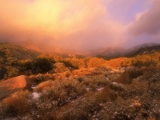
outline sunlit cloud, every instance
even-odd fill
[[[58,47],[66,49],[75,49],[80,50],[93,49],[102,47],[115,46],[122,46],[129,41],[133,41],[137,36],[132,33],[137,33],[141,34],[140,31],[144,31],[148,28],[143,27],[142,23],[146,23],[149,22],[152,26],[152,13],[158,13],[159,9],[157,8],[159,1],[157,0],[142,0],[140,3],[139,0],[133,0],[129,1],[127,0],[123,0],[119,6],[117,6],[119,0],[55,0],[5,0],[0,2],[0,37],[0,41],[8,41],[22,43],[30,43],[40,46],[38,47],[46,46],[51,48]],[[156,27],[152,28],[148,26],[150,32],[154,31],[153,28],[156,29]],[[134,10],[127,11],[129,6]],[[155,24],[159,24],[155,20]],[[143,40],[143,42],[147,42],[147,40]],[[149,15],[149,20],[146,16]],[[138,2],[140,4],[137,8]],[[153,6],[152,4],[158,4]],[[145,22],[143,20],[145,18]],[[158,12],[151,12],[156,11]]]

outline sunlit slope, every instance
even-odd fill
[[[8,79],[0,82],[0,99],[4,98],[5,97],[18,90],[21,90],[26,87],[26,77],[22,75],[23,76],[20,76]]]
[[[148,45],[144,45],[136,46],[129,50],[129,53],[128,51],[127,56],[131,57],[139,55],[150,54],[154,53],[155,52],[160,52],[160,44],[156,44],[152,45],[146,44]]]
[[[9,60],[17,60],[30,59],[36,57],[38,54],[38,52],[33,51],[17,45],[6,43],[0,43],[0,60],[2,64],[2,60],[5,60],[5,62]]]

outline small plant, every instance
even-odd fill
[[[97,102],[100,103],[104,103],[110,100],[115,101],[116,100],[118,95],[117,94],[116,92],[112,90],[108,87],[107,87],[101,91],[98,95],[97,98]]]
[[[134,78],[136,78],[142,75],[143,75],[143,71],[140,69],[141,70],[133,69],[132,70],[128,70],[121,74],[120,77],[115,80],[117,82],[124,84],[131,84]]]
[[[0,113],[2,116],[9,115],[13,116],[22,115],[27,114],[25,113],[29,112],[30,108],[30,104],[31,105],[28,99],[29,95],[29,92],[27,91],[21,91],[13,94],[9,97],[3,100],[0,104],[0,108],[1,112]]]

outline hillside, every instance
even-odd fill
[[[23,60],[27,60],[36,58],[39,54],[39,53],[29,49],[16,45],[8,43],[0,43],[0,79],[11,77],[18,75],[19,75],[17,65],[16,65],[19,61]]]
[[[17,60],[21,60],[35,58],[37,56],[38,56],[39,53],[29,49],[27,49],[23,47],[16,45],[8,43],[0,43],[0,57],[6,60],[3,61],[5,61],[10,59]]]
[[[160,94],[160,51],[154,51],[149,54],[137,54],[137,56],[127,57],[120,57],[108,60],[96,57],[68,57],[49,55],[43,55],[34,58],[34,56],[27,60],[20,59],[15,64],[4,64],[0,71],[6,70],[2,78],[6,78],[0,81],[0,119],[5,120],[17,120],[21,119],[34,120],[136,120],[160,120],[160,106],[159,102]]]
[[[130,56],[129,57],[138,55],[149,54],[156,52],[160,52],[160,44],[146,44],[142,45],[136,46],[132,48],[129,50],[128,51],[126,55],[126,56]]]
[[[126,50],[122,48],[114,47],[107,47],[109,48],[104,48],[93,50],[88,51],[88,56],[95,56],[107,58],[113,58],[120,57],[124,55],[125,55]]]
[[[160,50],[160,44],[153,43],[151,44],[146,44],[138,45],[128,49],[121,48],[115,47],[111,47],[100,49],[93,50],[89,50],[85,56],[93,56],[102,57],[108,59],[108,58],[110,59],[120,57],[131,57],[139,55],[148,54],[154,53],[155,52],[159,52]]]
[[[20,76],[12,78],[11,78],[4,81],[0,81],[0,99],[4,98],[17,91],[22,90],[27,86],[25,85],[27,85],[25,76]]]

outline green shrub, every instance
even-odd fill
[[[53,68],[53,64],[51,60],[47,58],[38,58],[34,60],[32,64],[32,72],[35,74],[40,73],[44,73],[48,72]]]
[[[53,69],[53,66],[54,60],[51,59],[46,57],[38,57],[38,58],[31,60],[25,61],[21,61],[19,64],[19,68],[21,72],[22,70],[22,73],[31,74],[46,73]]]

